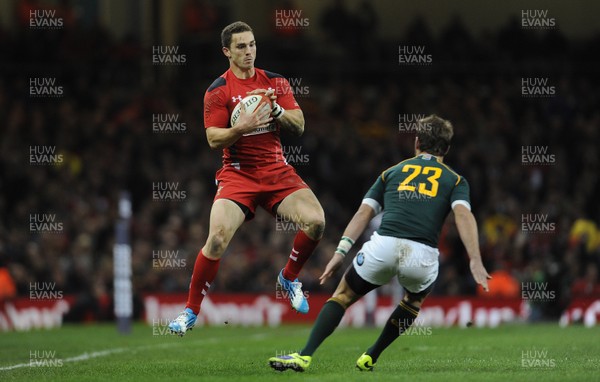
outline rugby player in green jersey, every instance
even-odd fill
[[[395,275],[405,290],[404,298],[389,317],[377,341],[360,356],[356,365],[359,370],[372,370],[380,354],[401,334],[407,330],[417,317],[422,303],[430,292],[438,275],[438,240],[442,226],[448,214],[453,210],[458,232],[470,259],[470,269],[475,281],[487,291],[490,277],[482,263],[479,248],[477,224],[470,207],[469,186],[465,179],[442,162],[448,151],[453,133],[452,123],[433,115],[419,121],[415,141],[415,156],[383,171],[365,196],[358,210],[346,228],[337,248],[320,279],[322,285],[342,265],[344,257],[375,215],[384,210],[381,226],[363,246],[356,255],[334,293],[321,310],[305,346],[299,353],[269,358],[270,367],[280,371],[287,370],[304,371],[309,367],[313,354],[320,345],[338,326],[347,308],[371,290],[388,283]]]

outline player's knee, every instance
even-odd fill
[[[305,221],[305,232],[308,236],[314,240],[318,240],[322,238],[324,232],[325,226],[325,220],[323,216],[317,216],[309,218]]]
[[[332,297],[346,309],[347,308],[354,302],[352,296],[344,292],[336,292]]]
[[[421,308],[420,307],[426,297],[410,293],[406,293],[403,299],[405,302],[417,308]]]
[[[344,306],[344,308],[348,308],[361,297],[355,293],[344,281],[334,293],[332,297]]]
[[[228,237],[226,233],[225,229],[221,228],[215,230],[215,232],[210,234],[207,241],[207,251],[206,255],[213,258],[220,258],[224,252],[228,244]]]

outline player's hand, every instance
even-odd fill
[[[472,259],[470,262],[470,269],[473,276],[477,284],[481,285],[486,292],[489,292],[488,284],[487,280],[492,278],[488,273],[483,265],[481,259]]]
[[[341,254],[335,252],[333,256],[327,265],[323,274],[319,277],[320,285],[323,285],[341,266],[343,262],[344,258]]]
[[[245,104],[241,103],[240,115],[234,127],[238,129],[240,133],[244,134],[249,133],[257,129],[267,127],[271,123],[273,119],[271,116],[271,110],[270,106],[266,104],[258,106],[253,113],[246,113],[246,109]]]
[[[263,94],[270,98],[271,102],[271,109],[275,108],[275,103],[277,100],[274,89],[268,89],[270,90],[264,89],[255,89],[255,90],[248,92],[247,91],[247,95]]]

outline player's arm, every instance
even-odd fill
[[[286,110],[281,117],[277,119],[277,121],[282,129],[287,131],[296,136],[301,136],[304,131],[304,127],[305,123],[303,113],[301,109],[294,109],[290,110]]]
[[[372,206],[363,201],[344,231],[342,238],[339,245],[330,261],[327,265],[325,270],[320,277],[320,284],[324,284],[342,264],[345,257],[353,244],[364,231],[367,226],[376,214],[376,212]]]
[[[481,285],[485,291],[488,291],[488,285],[487,280],[491,278],[483,265],[479,248],[478,231],[476,220],[471,211],[463,204],[456,204],[453,208],[456,224],[461,240],[467,251],[467,253],[470,259],[470,266],[471,272],[476,282]]]
[[[275,118],[281,129],[287,131],[295,136],[301,136],[304,131],[305,122],[302,110],[298,108],[298,105],[293,96],[292,91],[287,80],[279,82],[281,96],[278,104],[278,97],[273,89],[257,89],[250,92],[247,94],[264,94],[271,99],[271,103],[272,111],[271,115]]]
[[[240,115],[235,125],[229,128],[213,127],[206,128],[206,133],[209,146],[213,149],[222,149],[230,146],[236,142],[239,138],[245,134],[253,131],[258,128],[262,128],[268,126],[273,119],[270,115],[271,112],[269,107],[258,107],[253,113],[247,114],[246,111],[245,106],[242,102]]]
[[[357,239],[364,231],[367,226],[374,216],[381,212],[383,208],[384,193],[386,185],[385,180],[386,170],[380,175],[366,194],[362,202],[357,211],[347,226],[335,252],[333,256],[327,265],[324,272],[320,277],[320,284],[324,284],[342,264],[345,257]]]
[[[362,234],[370,222],[376,214],[376,212],[372,206],[368,204],[363,202],[358,209],[344,231],[343,236],[348,238],[355,242]],[[340,253],[337,250],[336,253]]]

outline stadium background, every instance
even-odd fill
[[[362,197],[381,170],[412,155],[414,135],[410,133],[410,120],[433,112],[454,122],[454,143],[446,161],[470,181],[473,210],[479,224],[482,255],[486,266],[499,282],[496,290],[518,299],[524,282],[545,283],[555,298],[536,303],[530,319],[556,319],[576,296],[598,297],[600,256],[598,156],[599,131],[599,26],[595,19],[600,6],[592,1],[553,2],[463,2],[327,1],[30,1],[0,2],[0,122],[0,259],[3,301],[30,296],[32,283],[47,282],[76,301],[66,320],[112,319],[114,229],[119,195],[123,189],[131,193],[134,211],[131,228],[134,293],[138,302],[142,293],[186,292],[194,259],[207,234],[208,216],[214,192],[214,173],[220,166],[220,153],[209,149],[203,129],[202,100],[206,87],[228,67],[220,51],[220,29],[239,18],[253,26],[259,47],[256,66],[280,73],[291,80],[306,119],[306,133],[299,139],[283,136],[284,151],[300,154],[291,161],[325,207],[327,225],[324,239],[300,276],[309,293],[331,292],[335,283],[320,287],[316,281]],[[251,223],[243,226],[228,248],[212,290],[219,293],[256,292],[275,295],[275,276],[286,260],[294,234],[262,211]],[[441,269],[434,295],[462,296],[478,294],[468,269],[468,261],[454,225],[449,220],[440,239]],[[557,26],[550,28],[522,28],[523,9],[546,10]],[[31,10],[55,10],[64,23],[59,28],[31,28]],[[59,97],[31,95],[31,78],[51,78],[64,90]],[[523,78],[545,78],[555,91],[547,97],[524,95]],[[432,62],[422,66],[398,62],[401,47],[422,47]],[[59,232],[30,230],[31,215],[52,215],[61,224]],[[60,161],[41,164],[31,162],[31,147],[55,148]],[[176,48],[180,64],[158,64],[154,61],[158,46]],[[179,197],[172,201],[154,197],[156,186],[167,183],[178,186]],[[153,117],[175,116],[174,132],[155,131]],[[176,251],[177,266],[157,266],[152,254]],[[524,146],[547,151],[533,164],[523,158]],[[533,217],[550,223],[528,231],[522,222]],[[298,25],[285,29],[286,19]]]

